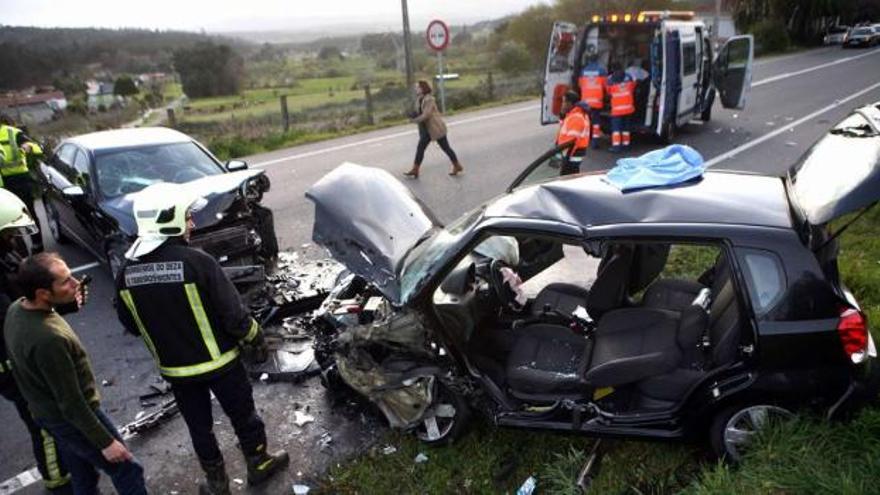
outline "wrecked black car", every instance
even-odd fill
[[[345,383],[377,404],[393,426],[413,430],[424,442],[447,442],[460,432],[471,410],[478,409],[498,425],[558,430],[613,437],[663,439],[709,437],[716,454],[735,461],[761,425],[804,409],[839,418],[877,394],[876,350],[864,313],[837,273],[836,218],[871,207],[880,196],[880,107],[870,106],[857,111],[829,132],[783,177],[711,170],[694,182],[622,193],[593,172],[562,178],[548,163],[551,151],[532,164],[505,193],[444,227],[401,183],[382,170],[344,163],[312,186],[305,195],[315,203],[314,239],[350,270],[324,303],[322,315],[338,323],[334,368]]]
[[[259,204],[270,183],[263,171],[249,169],[244,161],[231,161],[223,164],[199,143],[183,133],[165,128],[141,128],[97,132],[65,139],[40,167],[44,188],[43,203],[50,233],[57,243],[73,241],[106,263],[114,276],[124,259],[124,254],[137,234],[132,208],[132,195],[155,182],[191,183],[204,192],[208,205],[194,216],[196,227],[190,242],[217,257],[235,281],[258,280],[263,276],[264,265],[277,256],[278,249],[271,210]]]

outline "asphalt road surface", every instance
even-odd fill
[[[880,49],[854,51],[831,47],[757,61],[745,111],[723,111],[717,101],[711,122],[686,126],[676,140],[699,150],[713,167],[780,174],[826,130],[855,107],[880,100]],[[450,142],[466,168],[463,177],[448,177],[449,163],[436,145],[429,146],[420,179],[405,182],[445,223],[501,192],[529,162],[551,146],[556,128],[539,126],[539,102],[533,101],[448,117]],[[273,184],[265,200],[275,211],[276,228],[282,248],[298,250],[307,259],[324,256],[311,243],[312,206],[304,197],[304,190],[343,161],[383,168],[398,176],[411,166],[417,138],[415,126],[398,127],[247,157],[250,166],[265,169]],[[289,493],[294,482],[316,478],[322,470],[368,444],[377,430],[357,414],[348,414],[328,405],[319,383],[314,379],[298,384],[254,384],[257,406],[263,413],[273,446],[287,448],[293,458],[289,472],[253,493]],[[107,380],[112,384],[102,387],[104,408],[119,425],[132,420],[141,409],[137,399],[157,377],[152,361],[140,340],[124,335],[110,304],[112,289],[110,278],[88,253],[71,246],[54,246],[69,262],[94,276],[89,307],[68,319],[90,352],[98,381]],[[182,421],[178,418],[157,430],[130,442],[133,450],[145,465],[149,484],[155,493],[194,493],[194,484],[201,476]],[[33,467],[28,437],[11,404],[0,401],[0,482]],[[244,479],[244,468],[226,419],[216,407],[219,436],[232,478]],[[618,157],[602,150],[590,152],[583,168],[591,170],[610,168]],[[301,428],[292,424],[292,410],[308,405],[318,420]],[[660,146],[655,140],[635,136],[630,155],[637,155]],[[328,431],[334,440],[321,450],[320,437]],[[40,493],[39,484],[33,484],[20,493]],[[247,491],[247,487],[233,482],[233,489]],[[105,480],[105,493],[113,492]]]

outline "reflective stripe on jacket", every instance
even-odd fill
[[[157,363],[161,374],[171,382],[192,381],[213,377],[228,369],[239,357],[239,343],[252,341],[260,331],[259,325],[245,309],[237,291],[216,260],[207,253],[187,246],[182,241],[172,240],[137,261],[129,261],[119,275],[116,282],[119,298],[116,309],[120,320],[128,331],[141,336]]]
[[[589,117],[581,106],[576,105],[566,114],[561,124],[557,134],[556,141],[557,146],[574,141],[574,146],[567,151],[566,155],[570,161],[578,162],[581,161],[590,143],[590,133],[591,129]]]
[[[629,115],[635,112],[634,99],[634,95],[635,83],[626,75],[623,80],[618,82],[607,81],[607,87],[611,100],[611,116],[622,116]]]
[[[26,155],[20,148],[17,141],[21,133],[21,129],[6,125],[0,125],[0,149],[2,149],[2,154],[3,160],[0,164],[0,173],[3,176],[9,176],[22,174],[28,172],[27,159]]]

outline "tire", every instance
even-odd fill
[[[108,268],[114,283],[125,261],[124,255],[126,250],[120,242],[110,242],[105,249],[105,256]]]
[[[709,438],[714,454],[720,459],[733,464],[740,462],[752,437],[770,420],[783,420],[790,419],[795,415],[790,411],[780,406],[768,404],[751,404],[727,407],[715,415],[709,429]]]
[[[435,446],[450,444],[464,432],[469,421],[470,415],[470,409],[464,395],[452,389],[438,377],[435,382],[435,398],[432,407],[434,414],[426,417],[420,425],[415,429],[414,434],[424,444]]]
[[[43,198],[42,203],[44,208],[44,212],[47,220],[47,227],[53,240],[58,244],[62,245],[71,243],[71,239],[64,234],[60,225],[58,212],[48,199],[49,198]]]

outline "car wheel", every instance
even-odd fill
[[[752,405],[728,407],[717,414],[713,420],[709,430],[710,440],[714,453],[720,458],[732,463],[738,463],[742,458],[752,440],[763,427],[772,422],[790,419],[794,416],[792,412],[779,406],[766,404],[756,404]]]
[[[50,235],[57,244],[66,244],[70,243],[70,239],[65,235],[61,229],[58,212],[47,198],[43,198],[42,201]]]
[[[424,443],[431,445],[444,445],[452,442],[462,434],[470,418],[470,409],[464,396],[460,393],[453,390],[439,379],[435,383],[436,391],[434,403],[424,419],[415,430],[416,437]]]
[[[125,249],[120,242],[110,242],[105,250],[105,257],[112,278],[115,282],[116,278],[122,267],[125,261]]]

